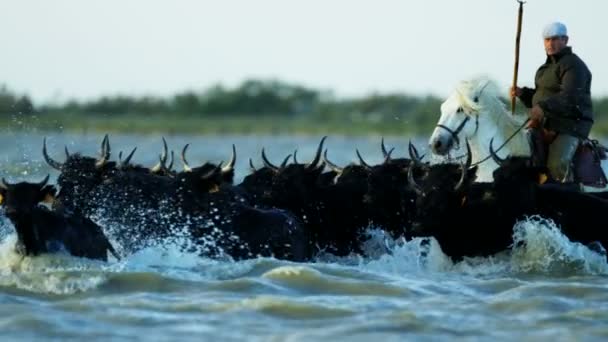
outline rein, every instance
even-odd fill
[[[455,130],[453,130],[446,126],[442,124],[438,124],[435,126],[445,130],[449,132],[454,140],[459,147],[460,145],[460,141],[458,135],[462,130],[470,118],[468,114]],[[522,124],[522,125],[515,130],[498,148],[495,153],[499,151],[517,135],[527,124],[531,120],[528,117]],[[470,167],[479,165],[492,157],[489,153],[486,157],[477,162],[470,165]],[[481,89],[478,94],[474,99],[474,102],[477,103],[484,89],[488,86],[489,82],[487,82]],[[477,132],[479,127],[478,120],[480,116],[476,115],[475,127],[474,136]],[[467,157],[467,155],[462,155],[457,157],[449,159],[461,159]],[[467,139],[465,136],[465,140]]]
[[[524,121],[522,125],[515,130],[498,148],[495,152],[496,153],[502,149],[508,143],[525,127],[530,120],[529,118]],[[470,167],[477,166],[491,158],[493,156],[489,153],[486,157],[477,162],[470,165]],[[462,155],[451,159],[460,159],[466,157],[466,155]]]

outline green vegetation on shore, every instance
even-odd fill
[[[160,133],[169,134],[315,134],[380,135],[427,134],[433,129],[439,116],[442,99],[432,96],[413,96],[405,94],[373,94],[358,98],[337,99],[329,92],[306,88],[277,81],[249,80],[232,89],[215,86],[201,92],[187,91],[167,98],[120,96],[107,97],[86,101],[70,101],[60,104],[34,104],[27,95],[18,95],[4,87],[0,87],[0,124],[13,130],[33,130],[83,132]],[[593,129],[595,135],[608,135],[608,116],[608,98],[594,99],[596,123]]]
[[[79,116],[63,115],[37,116],[19,115],[12,118],[0,120],[0,125],[13,130],[25,130],[32,129],[48,131],[85,132],[100,132],[154,134],[160,133],[167,134],[238,134],[249,135],[256,134],[279,135],[293,134],[306,135],[335,134],[356,136],[382,134],[387,135],[400,135],[406,132],[413,133],[424,133],[420,126],[398,119],[394,119],[389,122],[363,121],[316,121],[305,117],[297,118],[263,115],[258,117],[240,116],[215,117],[211,118],[193,116],[179,117],[172,117],[168,115],[155,114],[157,115],[131,115],[118,117],[114,116]]]

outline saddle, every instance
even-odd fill
[[[571,181],[590,187],[603,188],[608,184],[608,180],[601,167],[601,161],[608,158],[608,149],[596,140],[586,139],[582,139],[579,144],[572,161],[570,169],[572,171],[570,174]],[[556,133],[545,129],[536,128],[528,131],[528,135],[534,164],[540,166],[545,166],[547,161],[548,151],[549,146],[556,137]]]

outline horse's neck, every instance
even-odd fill
[[[477,133],[470,141],[473,163],[478,163],[477,181],[484,182],[493,180],[492,173],[498,166],[490,156],[489,147],[492,140],[492,147],[499,157],[504,158],[510,155],[530,155],[530,150],[523,129],[516,133],[518,127],[514,127],[511,123],[505,120],[511,120],[506,118],[499,119],[495,114],[483,113],[479,118],[479,127]],[[506,139],[510,139],[505,145]],[[511,138],[514,133],[516,135]]]
[[[489,148],[492,137],[494,150],[503,143],[504,139],[496,127],[488,127],[488,129],[480,129],[475,136],[470,142],[472,157],[472,161],[474,164],[478,164],[477,179],[478,182],[490,182],[493,180],[492,173],[498,166],[490,156],[489,158]],[[508,153],[508,147],[505,146],[499,153],[501,155],[506,152]]]

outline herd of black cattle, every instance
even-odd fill
[[[187,144],[182,151],[183,171],[173,171],[173,154],[169,161],[166,142],[157,166],[147,167],[130,163],[135,149],[123,159],[121,152],[117,161],[110,160],[110,145],[107,134],[101,144],[101,157],[88,157],[65,150],[65,160],[61,162],[49,156],[45,140],[43,144],[43,157],[50,166],[60,171],[56,186],[48,184],[48,175],[42,182],[9,184],[4,178],[0,184],[0,199],[5,215],[14,225],[18,237],[17,250],[26,255],[61,252],[83,257],[106,260],[109,252],[118,258],[160,241],[177,243],[182,248],[210,257],[229,257],[240,259],[268,256],[295,261],[311,260],[321,251],[340,256],[363,252],[362,247],[368,226],[379,227],[394,238],[435,237],[445,253],[456,260],[466,256],[487,256],[509,249],[513,244],[513,228],[516,222],[534,214],[553,220],[570,240],[585,244],[602,253],[608,241],[608,231],[603,217],[608,209],[608,196],[604,193],[589,194],[580,192],[567,185],[549,182],[540,185],[539,178],[548,172],[525,157],[499,158],[490,146],[489,151],[499,166],[491,183],[475,183],[477,167],[471,166],[470,151],[467,160],[456,163],[430,164],[424,161],[410,142],[408,157],[394,157],[382,142],[379,150],[385,157],[379,165],[369,165],[357,151],[359,162],[340,167],[328,160],[323,137],[311,162],[299,163],[295,154],[286,157],[280,164],[272,164],[262,149],[263,167],[255,168],[250,158],[251,173],[239,184],[234,185],[235,146],[229,162],[191,167],[186,160]],[[121,249],[119,254],[106,237],[109,232]],[[39,204],[50,202],[50,208]]]

